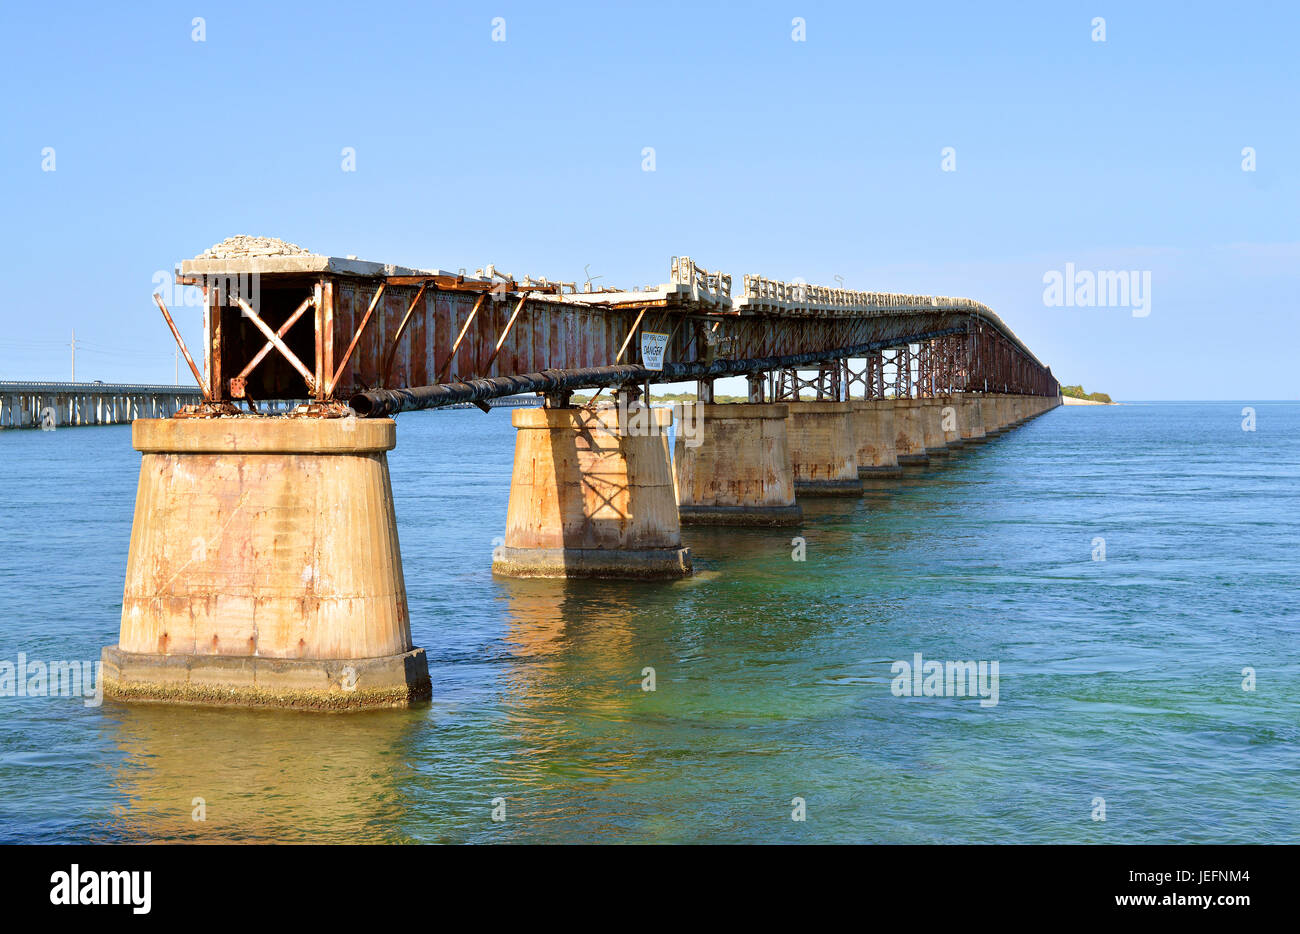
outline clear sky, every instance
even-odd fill
[[[670,255],[686,253],[708,268],[830,285],[967,296],[989,303],[1062,380],[1130,399],[1295,399],[1300,273],[1300,5],[1149,3],[706,3],[546,4],[510,2],[434,4],[224,3],[196,0],[183,4],[4,3],[0,8],[2,99],[0,267],[8,296],[0,305],[0,379],[68,378],[71,330],[78,336],[77,378],[172,382],[174,344],[150,298],[158,274],[236,232],[281,237],[320,253],[447,269],[495,264],[507,272],[582,281],[587,265],[599,285],[638,286],[667,280]],[[1072,262],[1077,270],[1150,272],[1149,315],[1115,307],[1048,307],[1043,276]],[[193,346],[202,332],[197,309],[180,308],[182,331]],[[343,171],[344,147],[355,150],[355,171]],[[505,41],[493,41],[494,18],[504,19]],[[1096,16],[1105,19],[1105,42],[1094,41]],[[1254,149],[1254,171],[1243,171],[1244,148]],[[204,41],[194,41],[194,17],[203,17]]]

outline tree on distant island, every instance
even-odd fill
[[[1113,404],[1113,401],[1108,394],[1100,392],[1095,392],[1090,394],[1086,393],[1081,384],[1072,386],[1062,386],[1061,391],[1062,395],[1085,400],[1109,404]]]

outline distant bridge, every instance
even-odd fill
[[[157,418],[173,416],[184,406],[203,402],[202,390],[190,387],[137,384],[112,384],[100,382],[42,382],[0,381],[0,429],[21,428],[55,428],[69,426],[106,425],[122,423],[145,417]]]
[[[0,429],[35,428],[53,429],[57,428],[128,423],[138,418],[159,418],[175,416],[184,406],[197,406],[203,402],[203,392],[195,387],[165,386],[142,384],[0,381]],[[260,414],[287,414],[298,406],[310,404],[310,399],[274,400],[259,405]],[[491,407],[511,408],[537,406],[542,402],[537,396],[510,396],[491,399],[487,404]],[[465,402],[449,408],[475,408],[473,403]]]

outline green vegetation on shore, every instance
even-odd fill
[[[1113,401],[1108,394],[1100,392],[1086,393],[1081,385],[1076,385],[1072,386],[1062,386],[1061,391],[1062,395],[1085,400],[1109,404],[1113,404]]]

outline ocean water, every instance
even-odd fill
[[[415,643],[428,650],[435,700],[424,709],[343,715],[84,704],[77,698],[0,697],[0,841],[645,842],[1047,843],[1300,842],[1300,639],[1296,547],[1300,537],[1300,403],[1142,403],[1058,409],[939,465],[875,484],[860,499],[807,501],[801,530],[685,530],[697,575],[675,584],[510,581],[490,575],[491,548],[503,529],[514,439],[507,411],[402,414],[391,464]],[[6,492],[0,503],[0,659],[91,660],[116,638],[139,459],[123,426],[0,433]],[[895,696],[893,666],[919,653],[927,660],[998,662],[998,704],[981,707],[978,698]],[[1257,430],[1242,431],[1242,406],[1256,408]],[[806,539],[805,561],[794,561],[793,535]],[[645,668],[655,669],[656,691],[641,690]]]

